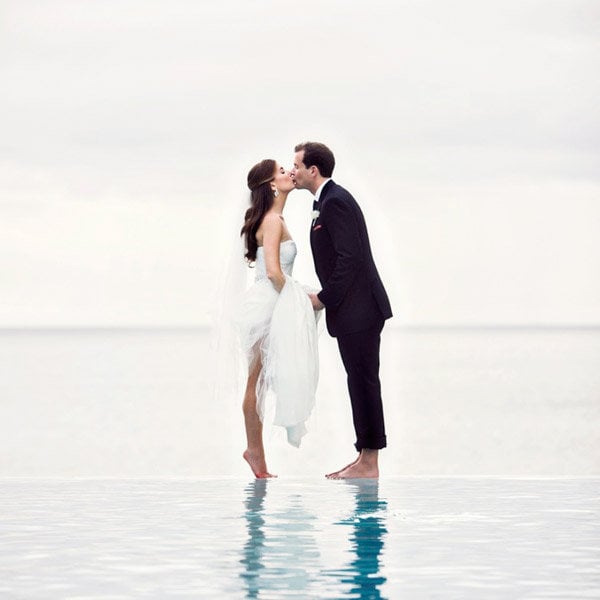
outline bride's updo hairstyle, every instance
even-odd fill
[[[265,159],[254,166],[249,172],[247,178],[247,184],[251,192],[251,205],[246,212],[244,224],[241,230],[241,235],[245,237],[245,244],[246,250],[245,258],[250,262],[255,261],[257,252],[258,245],[256,239],[256,233],[260,225],[265,214],[272,208],[274,200],[273,191],[269,183],[274,179],[275,175],[276,161],[271,159]]]

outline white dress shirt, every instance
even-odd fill
[[[318,202],[323,188],[331,179],[332,178],[328,178],[320,185],[315,194],[315,202]]]

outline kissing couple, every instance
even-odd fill
[[[333,152],[322,143],[306,142],[296,145],[293,168],[288,172],[273,159],[262,160],[249,171],[247,181],[251,196],[241,232],[244,241],[246,261],[255,268],[255,282],[246,292],[240,303],[236,323],[243,350],[248,362],[248,376],[243,403],[247,448],[243,454],[257,479],[273,477],[267,468],[262,433],[268,407],[265,399],[270,393],[275,397],[273,423],[285,427],[289,443],[297,447],[307,430],[305,424],[314,405],[318,376],[318,347],[317,322],[320,311],[324,310],[329,334],[336,339],[347,378],[358,456],[343,468],[326,475],[329,479],[375,478],[379,477],[378,454],[386,445],[386,440],[379,374],[380,335],[386,319],[392,316],[389,300],[374,263],[364,217],[358,204],[350,193],[331,179],[335,164]],[[308,290],[291,277],[297,248],[282,216],[288,196],[295,189],[308,189],[314,196],[310,240],[315,269],[322,290]]]

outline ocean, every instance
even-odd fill
[[[2,330],[0,334],[0,476],[215,477],[246,477],[248,468],[240,459],[245,441],[239,396],[215,399],[212,392],[210,334],[206,328],[189,329],[92,329]],[[455,329],[389,329],[383,330],[381,377],[389,447],[380,456],[383,476],[579,477],[600,475],[600,329]],[[289,448],[282,431],[265,428],[265,441],[270,470],[282,475],[319,476],[343,465],[353,456],[353,433],[344,374],[334,340],[321,334],[321,371],[316,407],[301,449]]]
[[[323,474],[346,463],[353,456],[351,423],[343,373],[333,340],[321,338],[321,375],[316,408],[300,450],[287,446],[283,432],[266,427],[267,462],[278,479],[255,481],[241,456],[245,444],[239,397],[216,401],[211,392],[211,352],[208,330],[200,329],[89,329],[3,330],[0,335],[0,591],[2,598],[84,598],[88,599],[173,598],[345,598],[474,598],[600,598],[600,329],[385,329],[382,344],[382,383],[389,445],[381,454],[381,480],[327,481]]]

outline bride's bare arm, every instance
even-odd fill
[[[281,269],[280,260],[280,246],[284,232],[282,220],[278,214],[267,214],[264,218],[261,227],[263,234],[263,244],[267,276],[277,291],[280,292],[285,284],[285,277]]]

